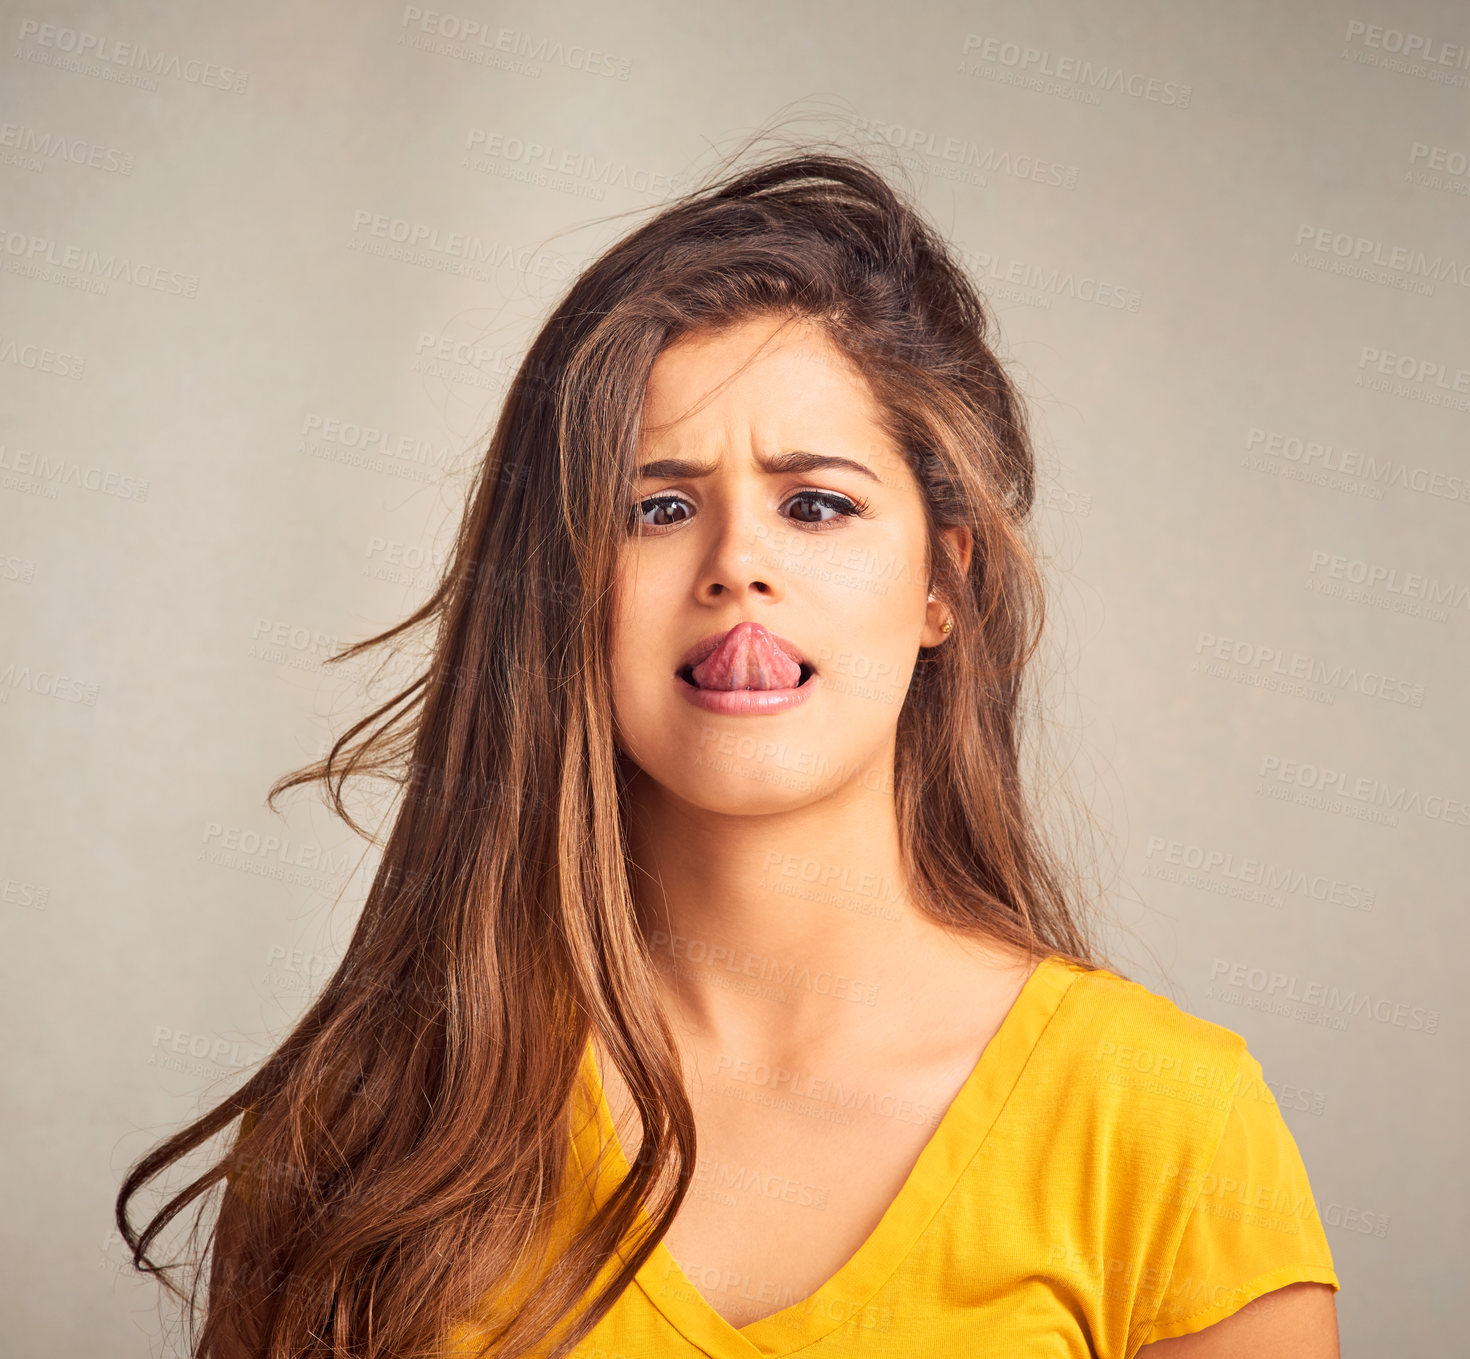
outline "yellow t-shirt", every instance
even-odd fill
[[[1301,1280],[1340,1285],[1298,1148],[1243,1038],[1110,971],[1087,971],[1053,955],[1037,966],[876,1228],[836,1274],[809,1296],[738,1329],[712,1309],[661,1241],[614,1306],[574,1352],[585,1359],[842,1359],[1131,1358],[1144,1343],[1202,1330],[1267,1292]],[[583,1206],[602,1201],[627,1172],[588,1043],[574,1115],[574,1166],[585,1176]]]

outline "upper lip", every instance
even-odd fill
[[[699,664],[714,652],[725,638],[738,624],[709,634],[697,641],[686,651],[677,669],[682,670]],[[765,630],[774,644],[792,660],[815,671],[816,667],[796,644],[758,623]]]

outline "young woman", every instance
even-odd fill
[[[1036,831],[1021,777],[1022,668],[1036,647],[1042,600],[1026,534],[1035,476],[1021,400],[989,347],[983,304],[938,237],[878,172],[845,155],[809,154],[746,170],[676,201],[589,266],[539,333],[509,393],[442,585],[418,614],[346,654],[431,624],[432,662],[413,685],[346,733],[327,758],[274,788],[323,779],[343,817],[342,782],[355,774],[395,774],[404,794],[347,956],[304,1018],[241,1090],[140,1161],[121,1189],[117,1216],[139,1263],[172,1217],[225,1179],[196,1354],[214,1356],[849,1356],[1336,1356],[1336,1274],[1297,1148],[1245,1042],[1105,966]],[[235,1146],[136,1233],[126,1207],[140,1186],[244,1116]]]

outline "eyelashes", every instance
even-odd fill
[[[791,504],[800,501],[814,502],[835,512],[835,517],[821,520],[793,520],[800,526],[818,531],[826,531],[840,526],[852,518],[867,518],[871,512],[871,503],[859,497],[852,497],[829,491],[802,490],[795,493],[784,503]],[[631,508],[628,517],[628,532],[653,536],[677,526],[679,522],[687,522],[688,514],[681,520],[666,524],[648,524],[640,521],[640,516],[651,507],[674,507],[690,504],[687,498],[676,493],[663,493],[638,500]]]

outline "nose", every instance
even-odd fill
[[[739,598],[750,593],[776,597],[781,593],[781,570],[778,551],[760,516],[764,511],[747,498],[733,497],[721,510],[706,510],[706,523],[712,525],[712,535],[696,586],[697,595],[703,600],[731,597]]]

